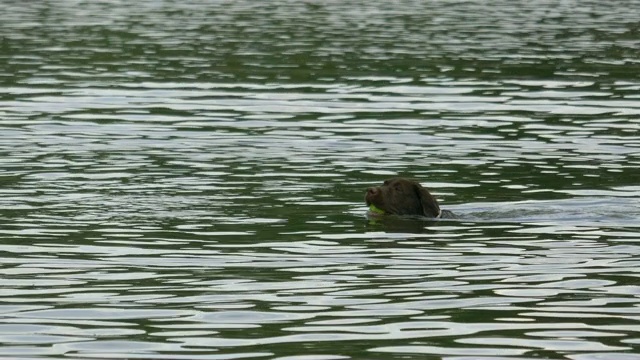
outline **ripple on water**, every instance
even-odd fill
[[[635,176],[639,161],[638,82],[634,77],[638,8],[595,1],[561,2],[550,8],[534,2],[438,2],[384,3],[363,1],[308,3],[296,1],[239,2],[85,2],[80,11],[74,2],[6,2],[0,17],[1,56],[0,121],[0,356],[10,358],[120,358],[223,359],[242,358],[323,359],[404,357],[634,359],[638,328],[639,190]],[[437,221],[393,218],[367,219],[363,198],[365,189],[393,176],[412,176],[434,191],[444,209],[453,210],[461,219]]]

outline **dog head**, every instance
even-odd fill
[[[436,218],[440,216],[441,212],[437,200],[430,194],[428,190],[415,181],[403,178],[392,178],[384,182],[382,186],[368,188],[365,197],[365,201],[368,206],[372,205],[386,214],[399,215],[415,215]]]

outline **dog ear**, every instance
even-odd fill
[[[420,201],[424,215],[425,216],[435,218],[439,216],[441,212],[437,201],[433,195],[429,191],[423,187],[419,183],[415,183],[415,190]]]

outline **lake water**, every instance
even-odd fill
[[[0,359],[98,358],[103,359],[511,359],[640,360],[640,38],[639,1],[330,1],[0,1],[0,288]],[[456,212],[458,220],[367,219],[364,198],[365,189],[393,176],[412,177],[431,189],[444,208]]]

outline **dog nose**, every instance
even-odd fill
[[[370,195],[375,195],[377,192],[378,191],[377,188],[371,187],[367,189],[367,193]]]

